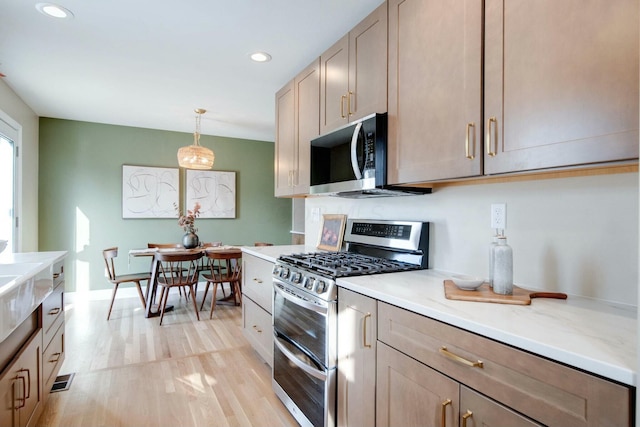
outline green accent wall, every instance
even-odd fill
[[[180,243],[184,232],[175,219],[122,219],[122,164],[161,167],[178,167],[176,155],[178,148],[193,143],[193,134],[45,118],[41,118],[39,130],[39,251],[66,250],[68,255],[65,265],[66,290],[79,292],[113,288],[106,278],[102,250],[114,246],[120,247],[115,272],[123,274],[149,270],[150,258],[129,258],[128,250],[146,247],[147,243]],[[196,225],[202,242],[220,241],[224,244],[252,245],[257,241],[265,241],[277,244],[291,244],[291,200],[274,198],[274,142],[255,141],[202,135],[201,144],[215,151],[214,170],[236,171],[236,219],[196,219]],[[181,204],[184,210],[184,192],[185,170],[180,168]]]

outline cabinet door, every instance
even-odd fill
[[[0,378],[0,426],[25,427],[31,419],[32,415],[40,413],[37,410],[42,398],[41,369],[42,332],[34,334],[15,360],[4,372]]]
[[[293,174],[296,167],[294,163],[295,125],[294,100],[294,82],[292,81],[276,93],[276,125],[275,148],[275,196],[284,196],[291,194],[293,182]]]
[[[467,426],[518,427],[541,427],[542,425],[531,420],[464,386],[460,386],[460,398],[461,422],[463,426]]]
[[[243,316],[243,334],[257,353],[266,361],[269,366],[273,366],[273,335],[271,315],[252,300],[244,297],[242,306]]]
[[[349,89],[348,78],[349,56],[349,38],[347,34],[320,56],[321,71],[320,122],[320,133],[322,134],[348,123],[348,112],[347,97]]]
[[[525,0],[487,0],[485,16],[485,131],[487,144],[485,152],[485,174],[584,164],[634,158],[638,158],[638,71],[639,45],[637,0],[594,0],[587,2],[580,0],[538,0],[533,2]]]
[[[357,120],[373,113],[382,113],[387,112],[387,7],[386,1],[356,26],[349,34],[349,81],[347,105],[348,121]]]
[[[270,314],[272,310],[273,288],[272,272],[274,263],[243,252],[243,269],[242,280],[243,284],[242,289],[243,294],[249,297]]]
[[[473,176],[481,174],[482,145],[481,141],[482,129],[481,109],[482,105],[481,81],[482,77],[482,0],[390,0],[389,5],[389,65],[388,136],[389,140],[388,175],[389,184],[400,184],[442,179]]]
[[[296,152],[295,157],[297,161],[293,190],[293,195],[304,195],[309,193],[310,177],[310,141],[319,135],[320,93],[320,60],[318,58],[304,70],[294,79],[295,85],[295,140]]]
[[[410,357],[378,341],[377,350],[377,385],[376,426],[380,427],[399,426],[409,427],[414,426],[458,426],[458,415],[459,407],[458,402],[459,388],[458,383]]]
[[[338,336],[338,395],[337,423],[339,427],[345,426],[360,427],[375,426],[375,420],[376,330],[376,300],[345,289],[338,288],[338,328],[340,332]]]

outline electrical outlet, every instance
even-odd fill
[[[506,204],[503,203],[499,204],[491,204],[491,228],[498,229],[506,229]]]
[[[319,222],[320,220],[320,208],[316,208],[318,207],[312,209],[312,222]]]

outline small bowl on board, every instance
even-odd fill
[[[483,278],[473,276],[465,275],[452,275],[451,279],[455,285],[459,288],[463,290],[475,290],[481,286],[484,282]]]

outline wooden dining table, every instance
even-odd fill
[[[155,248],[133,249],[129,251],[129,257],[153,257],[151,269],[151,278],[145,292],[146,307],[145,318],[156,317],[160,315],[159,309],[155,301],[158,284],[157,279],[160,261],[154,256],[158,253],[196,253],[201,252],[206,256],[207,252],[220,252],[237,254],[241,255],[241,248],[234,246],[221,246],[217,247],[200,247],[191,249],[181,248]],[[174,308],[168,305],[164,311],[169,311]]]

